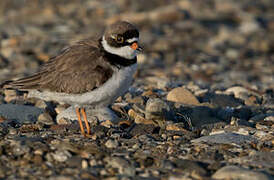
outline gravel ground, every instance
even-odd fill
[[[138,56],[139,67],[134,83],[127,94],[118,98],[115,104],[111,106],[117,117],[113,120],[89,119],[92,126],[92,138],[84,138],[80,133],[77,122],[62,115],[68,107],[60,105],[56,102],[47,102],[36,99],[26,99],[24,94],[12,90],[0,91],[0,179],[106,179],[110,180],[147,179],[189,180],[194,179],[270,180],[274,178],[274,156],[273,151],[274,131],[274,4],[272,0],[255,1],[251,0],[170,0],[132,1],[126,0],[104,1],[64,1],[9,0],[0,2],[0,82],[25,76],[36,72],[41,65],[67,45],[87,37],[101,34],[106,26],[118,20],[127,20],[139,26],[144,53]]]

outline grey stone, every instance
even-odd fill
[[[171,118],[171,111],[169,105],[164,101],[158,98],[154,98],[153,100],[152,98],[147,101],[145,111],[145,117],[146,119],[159,120],[166,120]]]
[[[0,104],[0,116],[1,116],[7,119],[14,119],[20,122],[21,123],[32,123],[38,120],[38,116],[44,112],[44,110],[36,107],[24,105],[10,104]]]
[[[195,143],[201,143],[203,142],[208,143],[225,144],[233,144],[242,145],[247,142],[253,142],[257,141],[256,139],[250,136],[240,135],[242,134],[230,133],[219,133],[221,134],[217,134],[206,136],[205,136],[195,139],[190,142]]]
[[[193,107],[192,111],[190,115],[190,120],[192,125],[195,127],[208,126],[206,125],[217,123],[221,121],[221,120],[215,117],[212,109],[206,106],[196,106],[198,107]]]
[[[226,166],[214,173],[212,177],[213,179],[217,179],[224,180],[222,179],[239,180],[271,180],[272,178],[263,173],[252,170],[247,169],[236,166]]]

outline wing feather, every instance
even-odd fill
[[[55,92],[74,93],[74,94],[83,93],[92,90],[101,86],[105,82],[112,76],[113,71],[109,63],[104,60],[100,50],[98,44],[93,43],[94,41],[90,39],[87,39],[69,47],[65,49],[58,55],[52,58],[46,63],[42,67],[39,72],[31,76],[23,78],[18,80],[5,82],[2,86],[7,89],[30,90],[30,89],[47,90]]]

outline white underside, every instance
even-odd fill
[[[102,44],[105,50],[110,53],[113,54],[114,54],[127,59],[134,59],[136,57],[137,53],[137,51],[133,49],[129,46],[119,47],[120,48],[112,47],[110,46],[105,39],[104,35],[102,39]],[[134,40],[136,39],[135,37]]]
[[[56,101],[62,104],[70,104],[76,106],[83,106],[87,105],[97,107],[104,107],[109,105],[113,103],[118,97],[122,95],[127,91],[131,84],[133,79],[133,75],[137,68],[137,64],[135,64],[130,66],[119,69],[115,68],[112,77],[100,87],[92,91],[81,94],[76,94],[58,93],[46,91],[41,92],[36,90],[30,90],[28,94],[28,98],[33,97],[41,99],[48,101]]]
[[[95,118],[101,122],[107,120],[109,120],[114,123],[118,123],[119,119],[113,111],[107,107],[106,107],[95,109],[91,106],[86,106],[85,109],[88,119],[89,122],[93,122],[95,119],[90,117],[97,117]],[[57,122],[64,118],[66,119],[73,120],[79,120],[75,111],[75,107],[71,106],[70,107],[63,111],[58,114],[56,118]]]

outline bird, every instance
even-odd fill
[[[33,97],[48,101],[56,101],[62,104],[68,104],[75,108],[76,113],[81,132],[84,136],[90,135],[91,132],[86,113],[86,107],[101,108],[106,107],[113,103],[120,96],[126,93],[130,86],[133,80],[133,76],[137,68],[137,55],[142,49],[139,44],[139,31],[135,25],[125,21],[119,21],[108,26],[101,37],[91,37],[77,42],[61,50],[59,54],[51,58],[40,67],[39,71],[27,77],[12,81],[6,81],[0,85],[4,89],[14,89],[20,91],[24,91],[28,92],[27,97]],[[81,119],[81,114],[84,120],[87,132],[86,133]]]

